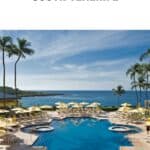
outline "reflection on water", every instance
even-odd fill
[[[102,150],[105,146],[105,150],[119,150],[120,145],[121,146],[130,146],[132,145],[125,135],[126,134],[120,133],[112,132],[107,129],[112,125],[112,124],[106,120],[104,121],[99,121],[94,119],[86,118],[71,118],[67,119],[58,121],[53,121],[51,125],[55,128],[55,130],[51,132],[47,133],[40,133],[40,137],[39,138],[34,145],[36,145],[40,146],[40,145],[49,147],[48,148],[48,150]]]

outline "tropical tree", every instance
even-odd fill
[[[138,63],[135,64],[128,69],[126,73],[126,75],[130,75],[130,79],[132,80],[132,85],[134,85],[136,82],[136,77],[142,72],[141,67],[142,66]],[[134,89],[136,94],[137,100],[137,105],[139,103],[139,99],[137,87],[138,86],[132,86],[132,89]]]
[[[140,61],[142,61],[147,58],[150,58],[150,49],[147,50],[147,51],[143,53],[140,57]]]
[[[2,56],[3,70],[3,95],[4,101],[6,98],[6,73],[5,58],[5,53],[8,52],[9,48],[10,49],[12,42],[12,38],[9,36],[2,36],[4,37],[0,37],[0,49],[2,52]]]
[[[119,107],[119,102],[120,98],[125,92],[125,91],[122,85],[118,85],[116,88],[115,90],[115,88],[113,89],[112,90],[115,95],[117,95],[117,104]]]
[[[143,75],[145,79],[145,86],[146,96],[147,100],[149,98],[148,94],[148,90],[150,87],[149,79],[150,73],[150,64],[144,63],[142,65],[143,71]]]
[[[132,82],[131,85],[132,85],[132,89],[136,87],[139,88],[139,96],[140,94],[139,99],[138,106],[140,106],[142,101],[142,89],[145,89],[145,80],[143,76],[141,74],[140,78],[139,76],[136,82]]]
[[[17,40],[17,44],[13,44],[13,46],[12,46],[10,51],[9,52],[9,57],[14,56],[18,57],[17,58],[14,65],[14,85],[16,96],[17,98],[17,65],[21,58],[26,58],[27,55],[31,55],[34,54],[34,50],[30,48],[31,45],[32,44],[25,39],[22,39],[18,38]]]

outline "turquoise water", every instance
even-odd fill
[[[46,91],[49,93],[62,93],[65,95],[53,96],[29,97],[24,97],[21,99],[21,103],[24,105],[22,106],[42,105],[49,104],[51,105],[55,103],[56,102],[60,101],[67,102],[74,101],[79,102],[84,101],[91,102],[95,101],[99,102],[104,106],[108,106],[117,105],[117,99],[116,95],[113,94],[112,91],[52,91],[50,92]],[[120,104],[126,102],[128,102],[135,106],[136,102],[136,97],[135,92],[131,91],[127,91],[125,94],[120,97],[120,101],[119,102]],[[143,91],[142,96],[143,94],[142,101],[143,103],[146,98],[145,99],[145,94]]]
[[[55,129],[54,131],[48,132],[39,133],[39,138],[34,144],[34,145],[39,146],[45,146],[50,150],[119,150],[120,145],[121,146],[130,146],[132,145],[125,136],[125,135],[126,134],[109,131],[108,129],[111,125],[111,123],[106,120],[104,121],[99,121],[94,119],[86,118],[82,119],[77,118],[75,119],[66,119],[62,121],[54,121],[53,120],[52,125]]]

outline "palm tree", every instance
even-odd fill
[[[14,65],[14,86],[16,94],[16,98],[17,96],[17,65],[21,58],[26,58],[26,55],[30,55],[34,54],[34,50],[30,48],[31,45],[32,44],[25,39],[21,39],[19,38],[17,39],[17,43],[15,46],[14,43],[10,51],[9,52],[9,57],[13,56],[13,55],[17,56],[17,58]]]
[[[145,80],[143,76],[141,75],[142,76],[138,77],[138,81],[134,82],[131,83],[132,87],[133,88],[138,87],[139,88],[140,96],[138,104],[138,106],[140,106],[142,101],[142,89],[146,88],[145,87]]]
[[[5,80],[6,74],[5,59],[5,52],[8,52],[9,48],[10,49],[12,42],[12,38],[8,36],[2,36],[4,37],[0,37],[0,50],[2,51],[2,55],[3,69],[3,97],[5,101],[6,97],[6,78]],[[5,107],[5,104],[4,105]]]
[[[121,96],[121,95],[125,93],[125,91],[122,85],[119,85],[115,88],[117,89],[112,89],[112,91],[113,91],[116,96],[117,94],[118,99],[117,97],[117,104],[119,107],[119,100]]]
[[[150,49],[147,50],[147,51],[143,53],[140,57],[140,61],[142,61],[147,58],[150,58]]]
[[[130,79],[133,80],[132,83],[132,84],[136,83],[136,76],[138,76],[139,72],[140,74],[142,70],[141,69],[141,65],[138,63],[135,64],[128,69],[126,73],[126,75],[130,75]],[[137,99],[137,105],[139,102],[139,98],[137,88],[137,86],[133,86],[135,87],[132,87],[135,91]]]
[[[144,63],[143,65],[142,63],[143,71],[143,76],[145,76],[146,82],[145,80],[145,85],[146,97],[148,100],[148,90],[150,86],[149,79],[150,74],[149,76],[150,70],[150,64],[148,64]]]

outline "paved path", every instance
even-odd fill
[[[16,136],[24,141],[24,144],[28,145],[32,145],[38,138],[38,135],[37,135],[30,133],[25,133],[21,131],[19,131],[15,133]]]

